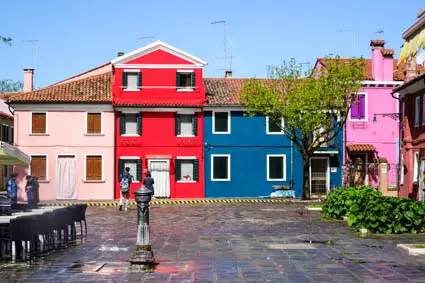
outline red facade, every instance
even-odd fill
[[[202,76],[206,62],[159,41],[140,49],[119,57],[112,61],[114,68],[113,103],[115,109],[116,149],[116,178],[115,195],[118,199],[120,195],[119,175],[126,167],[130,167],[130,171],[137,181],[130,186],[131,198],[135,197],[133,192],[139,188],[147,170],[151,171],[152,176],[155,181],[155,196],[159,197],[182,198],[204,198],[203,116],[201,110],[206,100],[206,96]]]

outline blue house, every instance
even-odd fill
[[[292,186],[297,197],[302,197],[303,171],[302,158],[297,148],[286,136],[282,131],[283,120],[278,125],[266,117],[249,117],[244,115],[246,107],[240,104],[241,89],[248,79],[218,78],[208,78],[204,80],[208,99],[208,105],[204,107],[204,151],[205,173],[205,197],[252,197],[269,196],[273,189],[274,185]],[[326,194],[330,188],[341,186],[341,168],[343,152],[342,132],[334,143],[320,149],[310,161],[312,195],[318,195]]]

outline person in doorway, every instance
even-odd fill
[[[151,175],[150,171],[147,171],[146,174],[146,176],[143,182],[143,185],[148,189],[152,191],[152,195],[154,195],[154,180],[151,176]]]
[[[17,205],[17,187],[16,180],[18,175],[16,172],[12,172],[9,177],[7,184],[7,196],[11,201],[11,209],[15,209]]]
[[[119,176],[120,186],[120,203],[119,210],[122,211],[123,201],[124,203],[124,197],[126,198],[125,203],[125,211],[127,211],[128,210],[130,194],[130,186],[132,182],[133,178],[133,177],[130,173],[130,168],[126,167],[124,172]]]

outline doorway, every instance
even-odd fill
[[[64,199],[68,200],[77,198],[77,171],[76,160],[75,155],[58,155],[57,159],[56,172],[56,182],[55,180],[56,188],[56,199]]]
[[[318,197],[327,195],[329,191],[330,184],[329,163],[329,157],[311,157],[310,160],[310,188],[312,197]]]
[[[151,173],[151,175],[154,180],[154,197],[170,197],[170,181],[169,164],[169,160],[159,159],[152,159],[148,161],[148,169]]]

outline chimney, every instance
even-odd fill
[[[117,57],[123,56],[125,53],[121,51],[117,53]]]
[[[225,73],[225,78],[232,78],[232,71],[230,70],[226,70]]]
[[[415,56],[405,63],[404,78],[404,82],[406,83],[411,80],[415,78],[419,75],[419,73],[416,68],[416,58]]]
[[[372,75],[373,79],[377,81],[381,81],[384,80],[384,58],[383,54],[385,42],[384,40],[371,40],[370,47],[371,45],[372,51]]]
[[[386,81],[393,81],[394,79],[394,57],[393,59],[394,53],[395,53],[393,49],[383,49],[382,52],[384,58],[383,67],[383,80]]]
[[[23,91],[25,92],[29,92],[33,91],[33,81],[34,69],[30,68],[28,69],[24,69],[24,82]]]

